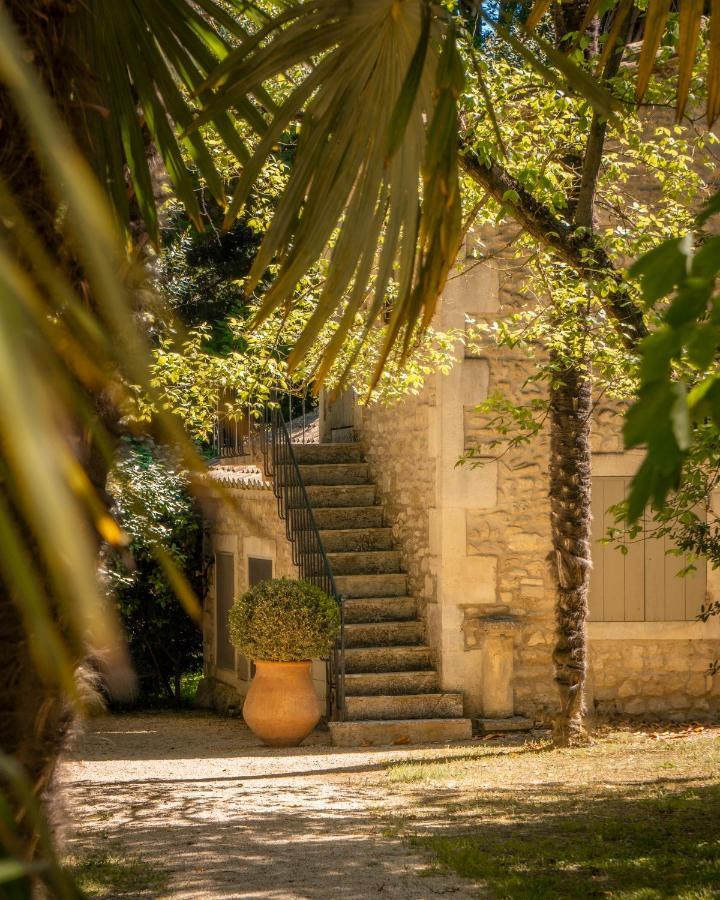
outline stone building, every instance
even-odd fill
[[[430,377],[421,394],[394,406],[360,406],[347,396],[337,403],[321,402],[319,443],[296,446],[298,459],[338,587],[346,598],[346,721],[332,726],[334,740],[339,744],[441,739],[467,736],[473,719],[492,729],[547,720],[556,707],[551,655],[554,639],[553,586],[545,563],[550,544],[547,491],[548,436],[500,454],[488,447],[493,435],[475,406],[496,390],[518,401],[541,388],[526,382],[535,365],[525,352],[486,346],[472,355],[460,344],[451,374]],[[683,561],[666,554],[662,542],[649,538],[632,543],[627,556],[597,541],[611,522],[606,507],[620,501],[643,454],[623,451],[618,410],[598,402],[592,426],[594,540],[589,632],[590,664],[587,695],[590,713],[683,720],[716,716],[720,710],[720,679],[707,674],[709,663],[720,655],[720,620],[698,621],[699,605],[720,596],[719,573],[703,567],[688,578],[675,577]],[[267,575],[298,575],[271,483],[248,458],[225,461],[212,475],[234,502],[207,505],[217,563],[205,614],[206,690],[222,707],[239,706],[250,679],[250,664],[232,651],[224,622],[231,597]],[[497,264],[470,265],[449,281],[438,314],[438,327],[464,329],[468,320],[497,319],[521,302],[517,278]],[[459,456],[470,447],[489,449],[481,467],[456,466]],[[325,693],[324,666],[316,663],[317,693]]]

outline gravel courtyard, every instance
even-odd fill
[[[428,753],[428,749],[338,750],[329,746],[327,734],[318,733],[299,749],[273,750],[261,746],[240,720],[223,719],[202,713],[109,715],[90,722],[75,740],[59,769],[60,806],[69,823],[63,836],[65,851],[91,897],[223,898],[359,898],[379,896],[412,900],[450,894],[458,898],[479,896],[471,883],[427,867],[427,858],[414,854],[393,829],[383,828],[384,811],[391,812],[386,789],[364,776],[391,763]]]

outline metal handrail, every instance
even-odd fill
[[[345,718],[344,604],[335,582],[295,454],[289,431],[279,404],[275,402],[267,411],[265,424],[261,431],[261,442],[265,471],[272,480],[279,515],[286,523],[286,534],[292,548],[293,563],[298,567],[301,578],[320,587],[338,602],[341,623],[339,637],[326,664],[328,689],[327,702],[328,719],[341,720]]]

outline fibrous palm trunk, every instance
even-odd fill
[[[550,493],[552,548],[549,562],[556,589],[556,642],[553,654],[555,677],[560,696],[560,709],[556,719],[554,739],[557,746],[567,746],[584,740],[584,690],[587,662],[586,627],[590,568],[591,482],[590,418],[592,404],[590,376],[582,363],[563,364],[555,371],[550,396],[550,421],[551,441],[550,464]]]
[[[21,765],[37,796],[42,796],[50,783],[58,755],[72,717],[59,689],[48,684],[41,676],[30,650],[28,632],[33,623],[23,620],[13,584],[0,578],[0,749]],[[82,274],[61,227],[61,208],[50,190],[20,113],[5,90],[0,87],[0,176],[54,260],[82,290]],[[72,86],[73,68],[77,61],[69,51],[66,39],[69,23],[78,6],[71,0],[6,0],[5,6],[27,47],[36,69],[70,131],[76,132],[77,107],[83,106]],[[71,443],[90,481],[99,492],[104,491],[108,463],[79,424],[76,439]],[[0,221],[0,238],[16,249],[20,266],[28,266],[21,247],[15,245],[12,229],[3,230],[4,224]],[[108,404],[100,395],[85,398],[97,411],[99,420],[108,411]],[[0,479],[0,491],[4,505],[9,509],[13,508],[12,486]],[[14,810],[21,833],[30,831],[21,808]],[[69,645],[75,663],[80,663],[83,648]],[[43,564],[38,556],[36,573],[43,579]],[[57,610],[57,628],[63,629],[61,613]],[[18,515],[17,529],[23,529],[22,517]]]

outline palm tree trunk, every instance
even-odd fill
[[[590,568],[591,482],[590,420],[591,406],[591,378],[583,365],[568,364],[556,369],[550,395],[550,418],[551,440],[550,463],[550,496],[552,549],[549,559],[551,571],[556,587],[556,642],[553,654],[555,677],[560,697],[560,709],[555,722],[554,741],[557,746],[567,746],[585,741],[584,714],[584,690],[587,662],[587,644],[586,625]]]
[[[0,584],[0,644],[2,651],[0,658],[0,749],[21,765],[33,786],[36,796],[43,796],[47,791],[64,738],[71,720],[68,710],[57,691],[51,689],[42,679],[30,654],[26,631],[8,585]],[[24,820],[24,810],[16,809],[19,830],[29,835],[30,827]]]
[[[0,580],[0,749],[21,764],[39,796],[46,792],[72,716],[60,693],[42,679],[31,656],[27,636],[28,623],[24,622],[15,601],[13,585]],[[0,88],[0,177],[12,187],[13,194],[57,264],[64,266],[73,282],[82,282],[82,274],[60,225],[57,200],[49,189],[21,117],[5,89]],[[68,32],[76,5],[68,0],[7,0],[8,10],[33,59],[35,67],[70,130],[77,133],[77,108],[82,106],[72,86],[76,61],[66,46]],[[93,485],[103,495],[107,474],[107,462],[90,436],[81,434],[79,425],[76,445],[79,460]],[[111,418],[113,411],[107,398],[101,395],[86,398],[95,407],[99,419]],[[75,664],[81,663],[82,648],[74,647]],[[20,266],[26,265],[22,248],[17,247]],[[42,577],[42,566],[39,562],[38,571]],[[58,627],[63,627],[58,613]]]

